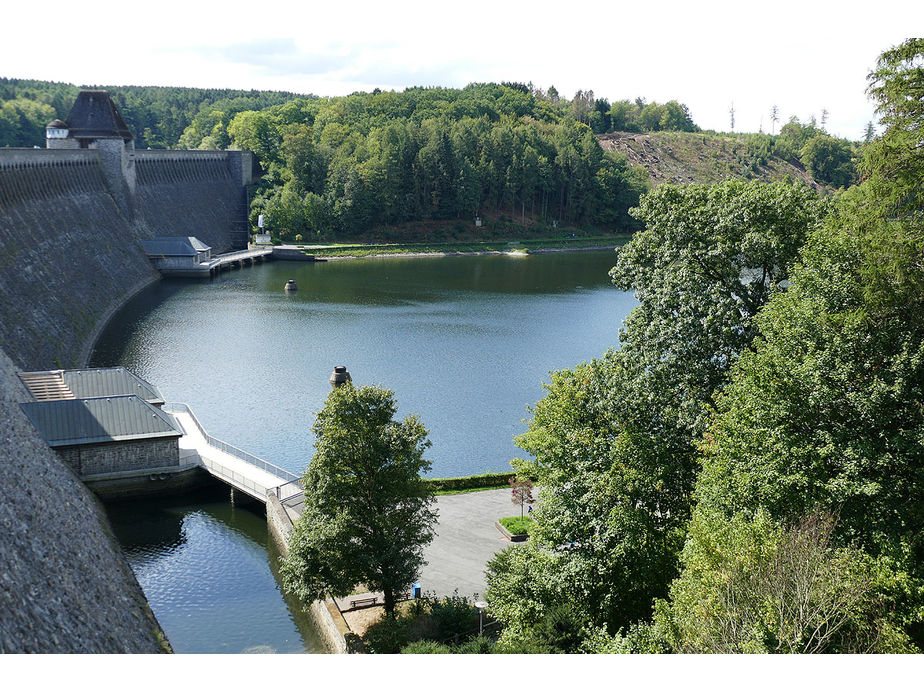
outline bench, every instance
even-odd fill
[[[364,599],[351,600],[351,608],[357,608],[358,606],[373,605],[377,604],[377,597],[373,597],[369,598],[362,598]]]

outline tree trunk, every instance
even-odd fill
[[[387,615],[394,615],[395,611],[396,603],[394,592],[394,590],[390,588],[386,588],[383,590],[384,594],[384,608]]]

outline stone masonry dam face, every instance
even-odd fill
[[[250,180],[249,152],[134,152],[135,173],[134,190],[110,185],[99,150],[0,150],[0,345],[20,368],[34,370],[80,365],[101,323],[134,292],[157,278],[140,242],[157,236],[197,236],[217,253],[246,244],[247,233],[245,184]]]
[[[83,365],[96,335],[116,309],[138,290],[159,278],[141,247],[141,240],[161,236],[197,236],[218,253],[247,242],[246,187],[250,182],[251,157],[248,152],[132,152],[113,168],[113,160],[97,149],[57,150],[0,149],[0,652],[156,652],[162,649],[158,626],[94,496],[43,442],[18,405],[29,397],[16,374],[18,370],[43,370]]]

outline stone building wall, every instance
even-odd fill
[[[121,441],[88,445],[63,447],[55,450],[60,458],[81,477],[99,474],[108,474],[180,465],[177,438],[160,438],[160,439],[137,441]]]

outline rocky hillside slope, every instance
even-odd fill
[[[642,167],[648,171],[653,187],[665,182],[676,184],[701,183],[709,184],[732,178],[772,181],[789,177],[803,181],[815,188],[819,187],[800,165],[773,156],[761,157],[741,138],[727,136],[680,132],[618,133],[597,136],[603,150],[621,152],[626,156],[630,165]]]

